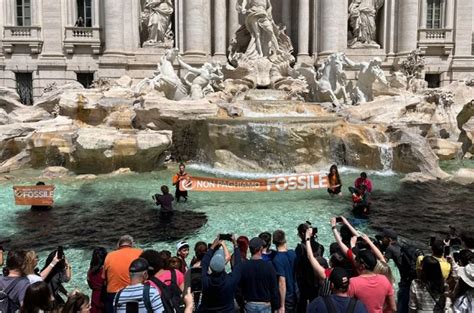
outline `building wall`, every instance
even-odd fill
[[[0,86],[15,87],[15,72],[33,72],[34,97],[40,96],[43,89],[53,82],[60,84],[75,80],[77,72],[94,72],[95,77],[117,78],[126,73],[137,80],[152,75],[164,49],[140,48],[140,19],[142,0],[93,0],[93,26],[87,39],[73,37],[73,27],[77,18],[76,0],[32,0],[32,34],[25,38],[12,38],[11,31],[16,22],[15,7],[16,0],[0,0],[0,82]],[[440,74],[444,85],[455,79],[461,79],[474,72],[473,41],[474,25],[473,21],[474,7],[471,0],[445,0],[443,8],[444,22],[440,38],[430,30],[425,29],[427,0],[386,0],[378,16],[378,39],[381,45],[381,49],[347,49],[347,16],[348,0],[272,0],[274,21],[286,25],[287,32],[292,40],[298,61],[308,63],[319,62],[332,52],[343,51],[356,61],[366,61],[376,56],[384,59],[384,68],[388,71],[396,69],[398,63],[410,50],[420,47],[425,51],[427,61],[426,72]],[[175,45],[181,52],[187,62],[198,65],[212,58],[225,63],[228,45],[243,18],[234,10],[237,0],[175,0]],[[36,28],[40,33],[33,33]]]

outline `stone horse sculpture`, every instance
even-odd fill
[[[382,61],[377,57],[369,62],[362,62],[358,64],[354,64],[354,66],[360,66],[360,70],[358,75],[358,79],[355,88],[351,92],[351,96],[353,105],[358,105],[364,103],[369,102],[374,100],[373,91],[373,83],[378,80],[381,83],[386,87],[390,87],[385,75],[381,67]]]
[[[150,78],[146,78],[141,81],[135,86],[134,91],[135,94],[139,94],[143,93],[143,89],[146,85],[153,89],[164,93],[165,97],[170,100],[174,100],[178,101],[186,98],[189,93],[187,85],[185,84],[177,74],[174,69],[173,63],[178,55],[179,51],[178,49],[168,49],[161,58],[160,62],[157,66],[157,69],[154,73],[154,77]]]

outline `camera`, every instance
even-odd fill
[[[313,236],[315,236],[318,232],[318,228],[316,227],[312,227],[313,232]],[[311,222],[307,221],[306,220],[306,224],[310,226],[310,227],[312,226]]]
[[[230,241],[232,241],[232,236],[233,238],[232,234],[219,234],[219,240]]]

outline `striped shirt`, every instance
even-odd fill
[[[125,287],[119,294],[118,292],[114,301],[114,307],[116,302],[117,303],[116,312],[119,313],[126,313],[126,303],[130,302],[134,302],[138,303],[139,313],[147,313],[143,297],[144,284],[138,284]],[[149,292],[150,296],[150,301],[152,309],[154,313],[160,313],[164,312],[164,310],[160,295],[158,291],[155,288],[151,287]],[[120,297],[117,302],[117,296],[121,296]]]
[[[410,312],[425,313],[443,313],[445,307],[446,297],[443,295],[432,295],[425,286],[421,280],[416,279],[412,281],[410,291],[409,306]]]

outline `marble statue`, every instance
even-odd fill
[[[280,68],[283,63],[289,66],[295,62],[294,56],[292,55],[293,49],[290,38],[285,33],[285,27],[278,26],[273,19],[271,0],[238,0],[236,6],[236,10],[243,15],[244,23],[236,32],[229,47],[229,63],[238,71],[246,70],[249,74],[246,78],[257,86],[264,87],[270,86],[272,82],[271,72],[275,65]]]
[[[161,58],[153,77],[151,78],[146,78],[137,84],[134,90],[136,94],[141,94],[145,86],[149,86],[150,88],[164,93],[165,97],[170,100],[180,100],[185,99],[188,95],[188,88],[174,70],[173,64],[178,55],[179,51],[178,49],[168,49]]]
[[[369,102],[374,100],[373,91],[373,83],[377,80],[381,83],[388,88],[389,84],[383,71],[381,67],[382,62],[381,59],[376,57],[369,62],[362,62],[358,64],[354,64],[353,66],[359,66],[360,68],[356,85],[355,86],[351,93],[351,97],[354,105],[358,105],[364,103]]]
[[[171,21],[171,17],[174,11],[174,7],[173,0],[147,0],[144,7],[143,17],[147,24],[147,30],[148,32],[146,41],[144,42],[144,46],[151,46],[159,44],[163,44],[169,42],[173,36],[171,28],[172,24]]]
[[[224,76],[221,70],[220,64],[216,63],[206,63],[200,68],[195,68],[187,64],[178,55],[177,59],[180,66],[187,70],[189,72],[184,79],[184,82],[189,86],[190,90],[190,98],[193,100],[198,100],[204,98],[206,95],[215,91],[213,87],[215,83],[223,80]]]
[[[380,45],[376,41],[377,31],[376,22],[377,13],[384,4],[384,0],[351,0],[349,3],[349,25],[351,38],[348,43],[349,48],[380,48]]]

